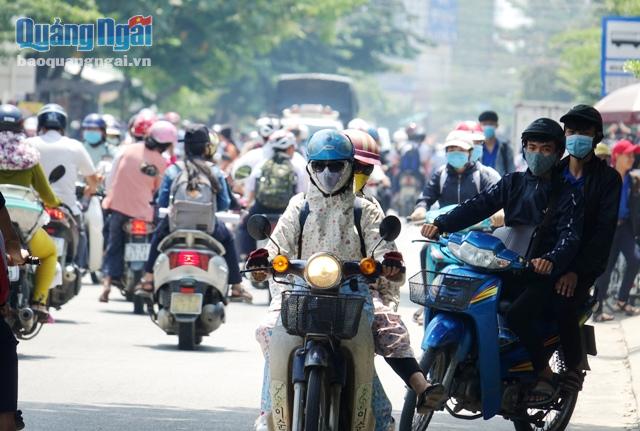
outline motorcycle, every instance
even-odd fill
[[[268,300],[267,305],[271,303],[272,297],[271,292],[269,288],[269,284],[268,280],[263,281],[259,281],[251,280],[251,285],[255,288],[261,290],[267,290],[268,296]],[[268,220],[273,231],[278,222],[282,214],[263,214]],[[267,239],[256,241],[256,249],[264,248],[268,242],[268,237]]]
[[[157,249],[161,252],[154,266],[154,299],[160,309],[155,313],[153,302],[149,307],[152,320],[169,335],[178,335],[178,349],[183,350],[192,350],[201,343],[203,336],[207,336],[221,326],[225,321],[225,309],[228,286],[228,269],[223,256],[226,251],[220,243],[208,234],[195,230],[176,230],[161,241]]]
[[[7,267],[10,286],[10,293],[8,301],[11,311],[6,320],[17,338],[23,340],[29,340],[38,335],[44,322],[39,321],[30,304],[35,286],[35,274],[36,266],[40,263],[38,258],[29,257],[24,266],[11,266]],[[11,185],[0,185],[0,190],[4,196],[6,201],[5,205],[14,224],[14,228],[20,239],[23,248],[27,250],[27,245],[34,233],[48,222],[49,217],[35,193],[29,188]]]
[[[414,208],[416,200],[421,193],[422,181],[416,174],[409,172],[407,173],[400,173],[398,180],[398,185],[399,189],[397,193],[393,198],[393,208],[397,209],[399,215],[405,217],[411,214]]]
[[[58,258],[57,275],[49,295],[50,306],[59,309],[80,292],[81,284],[81,272],[75,261],[78,251],[80,240],[80,229],[71,209],[64,204],[57,208],[45,208],[50,220],[44,228],[55,244]],[[64,176],[66,172],[65,166],[59,165],[50,172],[49,177],[50,184],[54,184]]]
[[[456,262],[433,274],[416,273],[409,281],[411,300],[425,307],[425,326],[422,347],[424,351],[420,364],[423,370],[433,382],[441,383],[445,388],[446,399],[441,402],[437,410],[445,410],[456,418],[470,420],[481,418],[489,419],[497,414],[513,422],[517,431],[540,429],[556,431],[566,429],[577,402],[578,392],[559,384],[551,402],[542,406],[530,407],[526,402],[527,393],[537,378],[525,349],[505,324],[504,315],[510,306],[509,302],[500,300],[502,282],[498,274],[502,271],[529,271],[529,263],[510,244],[508,248],[500,238],[506,241],[510,227],[492,235],[477,231],[451,234],[436,241],[444,255]],[[538,323],[545,340],[545,352],[551,360],[553,372],[558,373],[566,372],[556,322],[550,317]],[[425,415],[415,414],[416,395],[408,389],[402,413],[400,430],[427,430],[434,412]],[[596,355],[595,335],[591,326],[583,324],[591,313],[592,300],[582,308],[583,318],[581,323],[585,341],[585,354]]]
[[[148,258],[150,250],[151,237],[155,228],[154,224],[140,219],[131,219],[124,224],[123,229],[125,233],[124,268],[124,273],[121,280],[112,280],[113,285],[118,288],[127,301],[133,302],[134,308],[134,314],[144,314],[145,300],[143,297],[134,294],[135,288],[143,276],[144,270],[144,266]]]
[[[69,208],[63,205],[57,208],[47,208],[45,209],[51,220],[44,228],[56,245],[56,250],[58,258],[58,271],[62,270],[62,276],[61,283],[56,283],[50,291],[49,298],[51,307],[59,309],[70,300],[79,293],[81,286],[81,274],[80,269],[75,262],[75,258],[78,251],[79,239],[79,227]]]
[[[373,338],[367,312],[362,313],[369,294],[368,285],[380,276],[381,264],[369,256],[359,262],[341,261],[331,254],[320,252],[305,260],[290,260],[279,252],[267,268],[253,268],[244,272],[267,271],[276,282],[290,287],[282,293],[281,324],[272,329],[269,360],[271,375],[269,391],[272,399],[271,413],[268,418],[270,429],[315,431],[320,430],[374,430],[375,422],[371,404],[374,373],[374,351]],[[268,239],[277,244],[270,238],[271,223],[264,215],[253,215],[249,221],[247,230],[256,241]],[[381,241],[393,241],[400,233],[400,221],[392,216],[384,219],[380,226]]]

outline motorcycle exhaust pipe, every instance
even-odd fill
[[[34,311],[29,307],[18,310],[18,317],[20,321],[22,327],[26,329],[27,331],[31,329],[34,323],[35,317]]]
[[[67,265],[64,270],[63,275],[63,277],[64,281],[70,283],[75,281],[77,277],[76,270],[74,266],[72,265]]]

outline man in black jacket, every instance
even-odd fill
[[[566,273],[560,277],[555,286],[554,304],[556,308],[562,344],[567,368],[566,380],[578,390],[581,386],[583,376],[582,369],[587,366],[583,359],[579,321],[579,315],[588,298],[590,289],[596,280],[606,269],[612,242],[616,228],[621,185],[620,177],[615,170],[594,155],[594,149],[604,136],[601,114],[594,108],[586,105],[576,105],[559,120],[564,123],[567,150],[570,156],[561,161],[559,168],[565,179],[583,192],[585,204],[584,217],[584,228],[579,252]],[[593,317],[597,321],[611,318],[600,311]]]
[[[544,352],[543,341],[532,322],[541,319],[552,296],[554,283],[560,275],[565,273],[579,250],[583,219],[584,205],[581,193],[565,181],[554,169],[564,151],[564,132],[561,126],[551,119],[541,118],[529,125],[522,134],[523,149],[529,168],[526,172],[519,172],[506,175],[494,186],[462,204],[450,212],[437,218],[433,224],[425,224],[422,229],[423,237],[435,238],[442,232],[455,232],[474,224],[503,208],[506,226],[535,226],[537,231],[535,238],[526,257],[530,260],[535,272],[512,275],[503,273],[503,296],[514,300],[506,316],[509,326],[518,336],[528,352],[539,378],[530,394],[529,403],[534,404],[549,402],[554,392],[551,370]]]

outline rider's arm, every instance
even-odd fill
[[[214,170],[220,189],[219,193],[216,196],[217,211],[225,211],[229,209],[231,202],[231,197],[230,192],[225,175],[216,167]]]
[[[565,192],[561,195],[556,212],[559,215],[553,219],[555,224],[553,232],[557,232],[557,239],[553,250],[540,257],[553,262],[553,270],[552,274],[559,275],[564,274],[571,263],[579,251],[584,219],[584,201],[581,192],[567,186]]]
[[[97,191],[97,190],[99,183],[99,179],[97,174],[93,174],[85,177],[85,180],[87,184],[87,186],[85,190],[85,194],[90,196],[94,195]]]
[[[428,209],[439,199],[441,195],[440,190],[440,176],[442,175],[443,169],[439,169],[435,172],[434,172],[419,198],[418,198],[416,207],[420,207]],[[446,166],[443,168],[446,169]]]
[[[473,225],[489,217],[504,207],[504,203],[510,199],[518,199],[520,196],[509,196],[513,178],[507,175],[496,184],[478,194],[474,197],[464,202],[449,212],[436,218],[433,224],[437,226],[440,232],[456,232],[465,228]]]
[[[585,277],[594,279],[601,275],[605,270],[607,265],[609,254],[617,223],[619,199],[622,183],[620,176],[615,172],[607,169],[609,175],[602,177],[603,183],[601,186],[604,191],[600,196],[599,204],[599,209],[596,220],[595,232],[591,238],[587,241],[582,243],[578,256],[572,263],[570,271],[575,272],[579,278]]]
[[[5,205],[5,199],[1,192],[0,195],[0,230],[4,239],[6,251],[14,260],[21,261],[21,246],[20,241],[13,227],[9,213]]]
[[[162,208],[168,208],[170,199],[171,186],[175,177],[179,174],[177,166],[173,165],[167,170],[162,178],[162,182],[158,191],[156,202],[157,207]]]
[[[37,164],[32,168],[33,172],[32,181],[32,186],[39,195],[42,200],[47,207],[58,207],[61,203],[60,199],[56,196],[48,181],[47,177],[41,165]]]

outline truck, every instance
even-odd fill
[[[308,126],[310,131],[323,124],[317,120],[327,119],[327,124],[335,123],[334,116],[336,111],[338,119],[344,126],[358,114],[358,103],[352,80],[347,77],[339,75],[314,73],[303,73],[301,74],[285,74],[278,76],[273,103],[273,112],[284,113],[285,109],[290,117],[293,113],[303,123],[305,119],[305,113],[309,113],[314,119]]]

